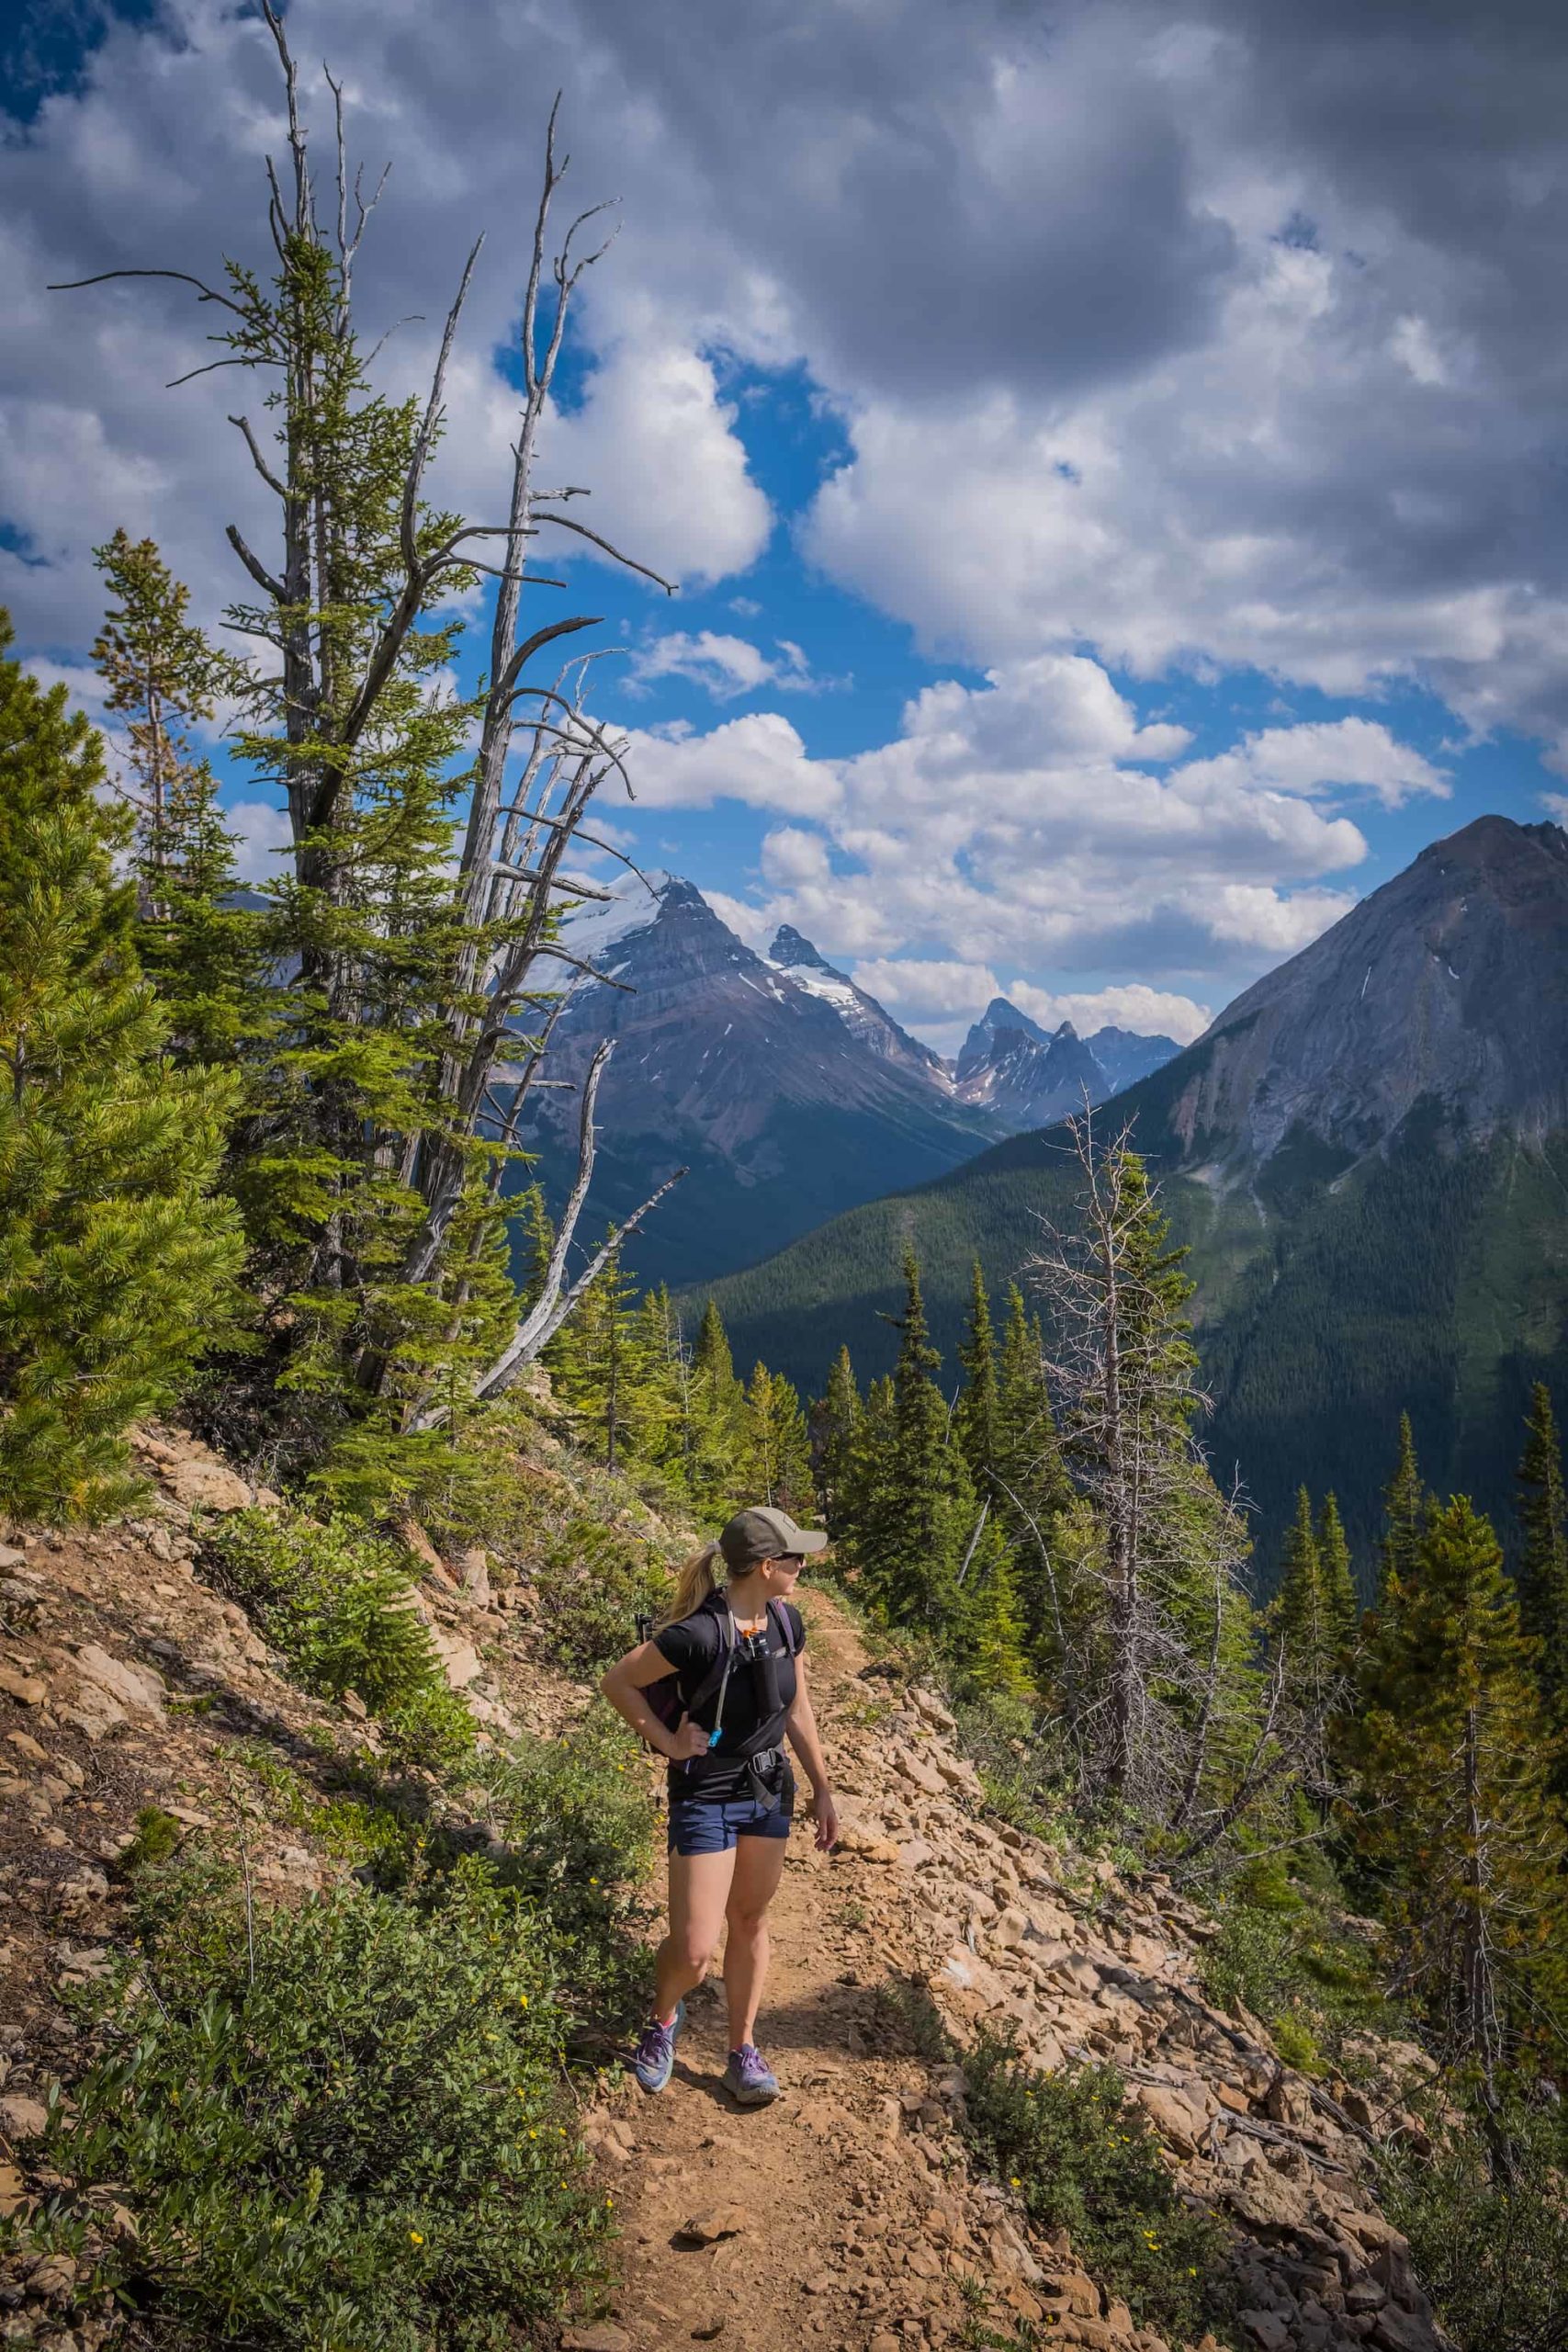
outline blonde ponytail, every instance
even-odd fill
[[[674,1593],[667,1610],[660,1616],[659,1624],[662,1626],[680,1622],[694,1613],[712,1592],[717,1589],[722,1579],[715,1571],[715,1565],[721,1556],[718,1542],[711,1542],[688,1558],[678,1571]]]

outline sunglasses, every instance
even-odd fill
[[[776,1555],[774,1565],[781,1565],[801,1573],[805,1567],[807,1555],[800,1554],[786,1554]]]

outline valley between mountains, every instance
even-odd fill
[[[1533,1382],[1568,1379],[1568,832],[1491,816],[1433,845],[1306,949],[1247,989],[1195,1043],[1125,1089],[1098,1114],[1102,1137],[1125,1126],[1159,1183],[1176,1242],[1190,1249],[1197,1340],[1213,1409],[1205,1435],[1221,1480],[1238,1476],[1276,1544],[1299,1483],[1336,1492],[1357,1551],[1371,1546],[1398,1415],[1408,1410],[1431,1484],[1469,1492],[1489,1511],[1507,1510],[1521,1419]],[[760,1358],[815,1395],[841,1344],[863,1380],[892,1365],[904,1246],[918,1249],[935,1343],[952,1363],[977,1257],[994,1295],[1018,1277],[1043,1243],[1043,1222],[1069,1223],[1077,1177],[1066,1135],[1047,1125],[998,1143],[950,1170],[848,1210],[766,1261],[711,1285],[741,1363]]]

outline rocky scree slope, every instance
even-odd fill
[[[323,1827],[329,1795],[382,1751],[382,1734],[351,1690],[339,1704],[309,1696],[291,1681],[243,1609],[202,1579],[202,1532],[231,1512],[279,1498],[250,1483],[185,1431],[150,1429],[133,1441],[152,1491],[139,1510],[107,1528],[69,1532],[14,1524],[0,1545],[0,2218],[15,2213],[51,2183],[35,2143],[51,2081],[70,2083],[90,2056],[90,2033],[69,1996],[110,1974],[126,1940],[131,1884],[121,1864],[148,1807],[189,1839],[240,1852],[257,1904],[289,1904],[352,1879],[356,1858]],[[588,1694],[530,1656],[531,1588],[477,1549],[446,1563],[411,1522],[404,1534],[423,1554],[423,1575],[408,1601],[427,1627],[449,1687],[461,1693],[484,1742],[504,1745],[521,1731],[552,1738],[581,1713]],[[0,2342],[57,2352],[92,2352],[123,2323],[107,2300],[85,2301],[91,2263],[59,2255],[0,2258]],[[565,1454],[544,1432],[522,1475],[563,1527],[586,1507]],[[428,1823],[482,1850],[492,1829],[468,1790],[425,1789]],[[626,1532],[654,1540],[669,1532],[629,1495],[619,1515]],[[110,2237],[134,2226],[117,2208],[103,2217]]]
[[[1113,2352],[1161,2352],[1161,2341],[1088,2273],[1066,2239],[1034,2233],[1008,2186],[976,2177],[964,2150],[962,2067],[924,2064],[888,2027],[888,1977],[923,1979],[960,2041],[978,2019],[1014,2025],[1025,2052],[1043,2068],[1113,2058],[1163,2142],[1175,2178],[1233,2222],[1243,2343],[1270,2352],[1437,2352],[1442,2343],[1398,2236],[1376,2211],[1367,2158],[1378,2133],[1419,2130],[1403,2102],[1427,2062],[1411,2047],[1369,2044],[1361,2085],[1315,2084],[1283,2064],[1261,2026],[1216,2012],[1199,1989],[1207,1920],[1158,1876],[1124,1877],[1101,1861],[1090,1871],[992,1815],[940,1698],[864,1679],[864,1649],[828,1592],[808,1603],[818,1707],[844,1798],[845,1840],[830,1860],[796,1834],[784,1876],[765,2031],[787,2093],[772,2110],[739,2115],[719,2093],[724,2020],[714,1993],[697,1996],[671,2092],[652,2102],[610,2074],[584,2125],[623,2223],[623,2271],[607,2311],[565,2326],[560,2352],[647,2352],[693,2339],[767,2352],[792,2339],[852,2352],[962,2344],[977,2311],[1007,2340],[1021,2325]],[[198,1580],[193,1520],[267,1499],[189,1438],[164,1430],[141,1442],[158,1494],[136,1517],[85,1536],[13,1529],[0,1567],[0,2211],[40,2187],[29,2151],[49,2079],[73,2075],[82,2028],[61,1996],[108,1971],[121,1929],[125,1887],[118,1867],[141,1808],[152,1803],[191,1834],[242,1832],[258,1900],[288,1903],[348,1874],[348,1866],[243,1763],[259,1744],[302,1776],[377,1739],[354,1706],[310,1702],[288,1681],[241,1610]],[[482,1555],[446,1564],[428,1548],[416,1606],[489,1737],[569,1729],[587,1694],[530,1658],[528,1579],[494,1589]],[[112,2310],[85,2302],[71,2256],[55,2255],[0,2270],[4,2339],[51,2352],[96,2352],[117,2325]],[[533,1465],[571,1508],[570,1465],[558,1456]]]

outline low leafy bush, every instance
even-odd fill
[[[1344,2030],[1358,2026],[1389,2029],[1393,2021],[1369,1949],[1336,1931],[1319,1908],[1292,1890],[1268,1890],[1262,1901],[1237,1894],[1220,1912],[1220,1934],[1203,1951],[1201,1984],[1213,2005],[1233,2011],[1243,2007],[1269,2026],[1286,2062],[1311,2073],[1321,2067],[1324,2046],[1333,2049]]]
[[[141,1874],[141,1957],[99,2028],[108,2053],[73,2086],[73,2109],[53,2111],[49,2159],[64,2181],[39,2219],[41,2229],[62,2227],[100,2183],[134,2210],[138,2233],[118,2288],[165,2341],[379,2352],[491,2352],[599,2275],[609,2200],[587,2186],[559,2079],[564,2018],[547,1925],[471,1861],[398,1899],[359,1890],[250,1917],[231,1876],[209,1861]]]
[[[562,1998],[570,1997],[578,2027],[591,2017],[598,2029],[614,2031],[638,2014],[646,1997],[648,1956],[642,1941],[627,1932],[638,1912],[638,1890],[649,1862],[655,1817],[645,1776],[637,1769],[637,1743],[609,1710],[595,1707],[560,1741],[524,1737],[478,1769],[493,1832],[507,1849],[495,1866],[502,1883],[514,1887],[547,1917],[559,1949]]]
[[[538,1645],[550,1661],[573,1673],[599,1670],[636,1645],[637,1614],[655,1612],[666,1599],[669,1586],[661,1569],[649,1564],[646,1544],[584,1517],[570,1521],[547,1552],[535,1577],[540,1604],[536,1623]]]
[[[426,1628],[412,1608],[409,1556],[400,1547],[377,1539],[356,1521],[336,1517],[322,1523],[287,1508],[245,1510],[224,1519],[208,1538],[207,1556],[218,1583],[245,1606],[304,1689],[335,1698],[352,1688],[381,1721],[394,1763],[442,1771],[457,1770],[472,1746],[472,1725],[467,1709],[446,1684]]]
[[[1568,2135],[1559,2117],[1515,2110],[1491,2126],[1497,2154],[1491,2159],[1480,2129],[1453,2135],[1428,2159],[1389,2157],[1384,2165],[1383,2203],[1390,2219],[1409,2238],[1414,2266],[1461,2352],[1563,2352],[1568,2337]]]
[[[1224,2329],[1234,2310],[1234,2287],[1227,2259],[1229,2232],[1213,2215],[1184,2203],[1160,2157],[1157,2142],[1138,2109],[1123,2106],[1125,2086],[1114,2067],[1091,2067],[1071,2075],[1043,2074],[1022,2062],[1014,2044],[982,2027],[964,2058],[966,2132],[984,2165],[1018,2192],[1032,2222],[1044,2230],[1066,2229],[1084,2267],[1129,2304],[1137,2322],[1178,2341],[1196,2340],[1207,2329]]]

